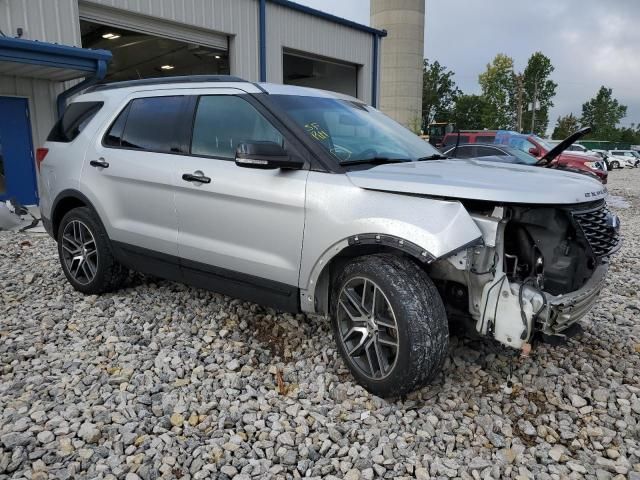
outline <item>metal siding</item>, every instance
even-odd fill
[[[0,0],[0,29],[8,36],[15,36],[17,28],[24,28],[23,38],[75,46],[81,46],[77,0]],[[42,79],[34,79],[0,74],[0,95],[28,97],[34,147],[43,144],[56,118],[55,99],[64,88],[64,84]]]
[[[80,32],[78,18],[78,9],[77,0],[2,0],[0,4],[0,29],[8,36],[15,36],[17,27],[24,28],[23,39],[37,40],[76,46],[80,46]]]
[[[267,81],[282,83],[282,50],[288,48],[361,65],[358,72],[358,98],[371,102],[372,35],[345,26],[267,2]],[[185,0],[181,2],[166,0],[92,0],[85,3],[116,8],[215,31],[229,36],[231,73],[251,81],[259,80],[259,50],[258,13],[259,5],[257,0]],[[81,46],[78,12],[78,0],[0,0],[0,29],[9,36],[15,35],[16,28],[23,27],[25,38],[77,46]],[[29,97],[34,142],[36,146],[42,144],[55,120],[55,99],[64,86],[44,80],[0,76],[0,95],[13,95]]]
[[[154,1],[150,0],[93,0],[81,2],[88,5],[92,4],[105,6],[155,17],[189,26],[194,26],[229,35],[229,47],[231,74],[235,75],[250,81],[257,81],[259,77],[258,66],[258,3],[254,0],[185,0],[181,2],[175,2],[171,0]]]
[[[283,47],[332,58],[359,65],[358,74],[358,98],[371,103],[372,61],[373,51],[372,34],[364,32],[320,18],[267,2],[266,23],[267,67],[267,81],[275,83],[283,83],[283,68],[282,61]]]

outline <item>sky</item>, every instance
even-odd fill
[[[425,57],[439,62],[454,71],[457,84],[466,93],[479,93],[478,76],[498,52],[513,57],[516,71],[523,71],[530,54],[540,51],[550,58],[556,70],[550,76],[558,85],[553,107],[550,113],[550,128],[554,127],[557,116],[572,113],[580,117],[583,103],[595,96],[601,85],[612,88],[614,97],[628,107],[627,116],[620,124],[640,123],[640,0],[426,0],[425,41]],[[295,0],[298,2],[366,25],[370,24],[369,0]]]

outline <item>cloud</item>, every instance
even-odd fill
[[[552,125],[558,116],[570,113],[581,115],[581,105],[595,95],[601,85],[612,88],[615,97],[623,104],[628,106],[628,113],[622,124],[640,123],[640,0],[538,0],[534,2],[525,0],[426,0],[425,56],[432,60],[438,60],[456,73],[456,81],[466,93],[479,93],[478,76],[497,53],[504,53],[514,58],[516,70],[523,70],[530,55],[540,50],[551,59],[555,69],[552,77],[559,85],[550,117]],[[300,3],[365,24],[369,24],[369,0],[298,0]]]

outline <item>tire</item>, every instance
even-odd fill
[[[111,243],[103,226],[96,214],[90,209],[86,207],[71,209],[63,218],[58,229],[57,236],[59,259],[66,278],[75,289],[85,294],[99,294],[115,290],[120,287],[127,275],[128,271],[114,259]]]
[[[611,163],[612,169],[616,169],[620,168],[620,165],[618,161],[614,161],[612,162]]]
[[[410,259],[390,254],[377,254],[357,258],[347,264],[334,283],[331,303],[333,332],[339,351],[355,379],[370,392],[381,397],[400,397],[426,385],[439,372],[448,352],[448,323],[443,303],[435,286],[423,270]],[[371,298],[376,298],[375,321],[371,315]],[[355,318],[367,318],[367,320],[352,320]],[[395,329],[388,326],[395,323]],[[379,354],[374,358],[377,349]]]

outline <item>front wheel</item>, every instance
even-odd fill
[[[619,162],[615,161],[611,162],[612,169],[616,169],[620,168],[620,166]]]
[[[448,345],[448,326],[444,306],[435,286],[425,273],[410,259],[388,254],[381,254],[356,258],[345,267],[336,280],[332,298],[332,318],[334,335],[341,355],[356,380],[372,393],[384,397],[395,397],[404,395],[427,384],[439,371],[447,353]]]

